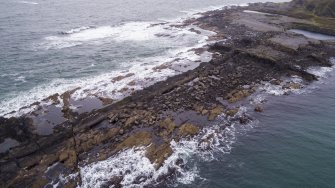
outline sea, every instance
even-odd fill
[[[74,94],[74,98],[81,99],[94,95],[113,98],[119,100],[137,90],[187,70],[194,68],[201,62],[210,61],[210,54],[206,53],[199,54],[191,50],[208,44],[207,38],[214,33],[192,26],[181,27],[184,20],[200,16],[201,12],[218,9],[225,6],[244,5],[254,2],[264,2],[268,0],[212,0],[208,1],[196,0],[94,0],[37,0],[31,1],[1,0],[0,8],[0,116],[20,116],[19,109],[54,94],[80,87]],[[83,166],[81,172],[84,187],[98,187],[102,181],[120,170],[131,170],[123,182],[124,187],[132,187],[131,181],[137,174],[163,173],[176,158],[183,158],[187,163],[185,168],[179,170],[180,176],[170,182],[168,187],[253,187],[257,188],[296,187],[335,187],[335,74],[331,68],[316,68],[312,70],[320,76],[320,80],[307,86],[300,91],[287,96],[274,88],[266,88],[264,93],[257,96],[266,100],[263,113],[256,113],[249,107],[242,108],[254,119],[250,125],[244,126],[238,125],[232,126],[221,132],[212,128],[203,131],[203,135],[210,134],[216,135],[211,152],[199,151],[198,142],[187,140],[172,144],[174,153],[166,163],[166,168],[157,172],[143,156],[143,149],[132,149],[99,163]],[[128,92],[120,92],[130,82],[137,82]],[[129,75],[119,83],[111,80],[121,75]],[[168,64],[170,68],[159,71],[154,71],[156,67]],[[198,29],[200,33],[191,32],[192,27]],[[273,0],[273,2],[284,2],[284,0]]]

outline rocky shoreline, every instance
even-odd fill
[[[208,126],[220,116],[242,125],[249,122],[253,119],[239,109],[246,103],[250,103],[250,97],[256,92],[262,92],[260,88],[266,83],[278,86],[288,94],[293,90],[298,90],[319,78],[307,70],[311,67],[329,67],[333,65],[329,59],[335,56],[335,41],[322,41],[310,38],[288,31],[292,29],[302,29],[327,34],[335,34],[335,27],[328,23],[335,23],[332,15],[318,15],[313,17],[309,14],[292,14],[296,1],[292,3],[276,4],[272,3],[260,4],[252,4],[246,7],[231,7],[204,13],[201,17],[187,20],[184,25],[196,25],[203,29],[218,33],[211,37],[212,44],[206,49],[197,49],[201,51],[208,50],[214,55],[209,63],[202,63],[196,68],[153,85],[142,90],[134,92],[131,96],[114,103],[109,99],[96,100],[98,109],[84,113],[73,112],[69,105],[73,91],[68,91],[63,94],[56,94],[48,98],[54,106],[60,103],[64,104],[62,110],[64,121],[57,125],[51,130],[52,134],[41,135],[37,134],[35,122],[30,118],[32,114],[9,118],[0,117],[0,143],[9,138],[17,140],[20,144],[0,154],[1,174],[0,187],[43,187],[47,185],[56,184],[53,180],[61,175],[68,176],[72,174],[73,178],[57,182],[59,187],[74,187],[82,185],[83,181],[80,172],[80,167],[110,158],[127,149],[137,147],[145,147],[145,156],[153,163],[156,170],[162,167],[164,163],[173,153],[171,142],[191,138],[199,134],[203,128]],[[161,186],[166,185],[164,179],[179,176],[172,168],[153,181],[145,186]],[[122,182],[125,174],[111,177],[103,183],[102,187],[122,187]],[[212,140],[210,135],[199,140],[199,147],[206,149],[210,147]],[[263,112],[262,101],[253,103],[255,112]],[[132,184],[141,184],[147,181],[148,177],[136,177]],[[180,167],[184,165],[184,160],[176,160],[175,165]],[[221,129],[229,128],[230,123],[221,123]],[[288,78],[299,78],[302,82],[296,82]],[[161,65],[161,69],[167,68]]]

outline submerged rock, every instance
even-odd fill
[[[259,112],[263,112],[263,108],[259,105],[257,105],[254,110],[254,111]]]

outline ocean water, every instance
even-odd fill
[[[199,163],[199,167],[200,175],[205,179],[196,186],[180,186],[184,187],[249,187],[261,188],[271,187],[275,188],[286,187],[318,187],[329,188],[334,187],[335,162],[334,158],[335,152],[335,122],[334,118],[335,106],[335,98],[334,94],[335,88],[335,71],[327,72],[328,77],[320,82],[310,85],[303,93],[286,96],[282,96],[268,97],[268,103],[264,106],[265,111],[259,114],[255,113],[251,115],[258,120],[258,124],[247,132],[238,136],[229,154],[225,155],[219,160],[208,162]],[[319,73],[325,72],[319,69]]]
[[[125,94],[116,91],[128,86],[126,82],[137,81],[136,87],[128,89],[140,89],[151,83],[180,72],[179,68],[188,63],[192,69],[198,64],[193,62],[202,59],[188,49],[204,46],[206,38],[210,33],[204,32],[199,34],[189,31],[190,28],[183,28],[171,27],[171,25],[176,24],[198,12],[209,10],[232,4],[245,4],[253,1],[247,0],[213,0],[209,1],[191,0],[174,0],[170,1],[156,0],[139,0],[127,1],[115,0],[111,1],[105,0],[90,1],[86,0],[52,0],[48,1],[38,0],[26,1],[13,0],[9,1],[2,1],[0,5],[0,35],[1,39],[0,64],[0,116],[41,100],[54,93],[61,93],[67,90],[81,87],[82,89],[76,92],[76,98],[82,98],[92,95],[98,95],[115,99],[121,99]],[[159,72],[153,72],[152,68],[163,63],[174,62],[178,59],[173,68]],[[114,77],[128,73],[135,74],[122,83],[110,83]]]
[[[147,85],[146,79],[151,78],[149,84],[178,73],[185,64],[192,68],[200,61],[205,61],[210,58],[208,54],[198,55],[188,50],[206,44],[206,39],[212,33],[204,31],[200,34],[190,32],[188,28],[180,28],[171,26],[199,12],[233,4],[243,4],[251,2],[247,0],[214,0],[210,1],[190,0],[178,0],[164,1],[160,0],[128,1],[115,0],[111,1],[103,0],[90,1],[86,0],[56,0],[44,1],[40,0],[28,1],[13,0],[0,2],[0,116],[55,93],[78,87],[82,87],[75,97],[81,98],[93,94],[122,98],[124,94],[112,91],[125,87],[127,83],[134,80],[138,82],[134,89],[141,89]],[[193,140],[184,140],[178,143],[171,143],[174,153],[166,162],[163,168],[156,170],[144,155],[143,148],[132,149],[101,162],[80,167],[84,188],[100,184],[114,174],[130,171],[123,183],[125,187],[130,186],[133,179],[144,174],[150,176],[142,185],[149,184],[170,168],[175,168],[175,162],[181,158],[186,162],[185,167],[176,170],[181,173],[177,180],[169,183],[171,187],[315,187],[334,187],[335,181],[335,122],[334,118],[335,106],[335,73],[330,69],[326,68],[310,70],[324,78],[299,92],[286,96],[265,95],[268,101],[264,106],[265,111],[259,114],[247,107],[241,109],[240,113],[247,112],[255,119],[250,125],[242,126],[237,124],[221,131],[219,122],[206,130]],[[198,140],[214,135],[208,151],[200,148]],[[173,62],[171,68],[160,72],[151,71],[154,66]],[[133,73],[124,83],[111,83],[115,76]],[[283,92],[268,88],[268,93],[279,95]],[[226,121],[230,121],[226,117],[222,117]]]

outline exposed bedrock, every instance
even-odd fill
[[[230,9],[213,11],[205,13],[199,18],[186,21],[185,24],[196,24],[203,28],[217,32],[210,40],[214,41],[207,49],[213,53],[213,59],[208,63],[202,63],[195,69],[167,79],[135,93],[117,103],[106,99],[103,108],[79,114],[73,112],[69,106],[69,102],[72,91],[68,91],[61,95],[57,94],[50,97],[54,104],[64,103],[63,111],[66,121],[55,126],[52,134],[40,135],[36,130],[36,126],[28,115],[17,118],[0,118],[0,143],[9,138],[16,140],[20,144],[0,154],[0,187],[42,187],[53,180],[44,174],[49,166],[57,166],[55,174],[62,174],[66,175],[78,173],[78,177],[61,186],[74,187],[81,184],[79,169],[82,166],[109,158],[120,152],[133,147],[144,147],[146,157],[159,169],[167,158],[172,155],[173,149],[170,144],[172,140],[177,141],[194,137],[205,127],[222,115],[244,124],[249,121],[249,117],[240,112],[240,104],[244,102],[256,92],[258,87],[265,82],[288,89],[298,89],[319,78],[306,70],[313,66],[326,67],[333,66],[328,59],[335,56],[334,41],[320,41],[287,31],[287,29],[300,25],[315,27],[325,32],[326,25],[323,21],[330,19],[332,13],[328,8],[324,11],[317,7],[313,9],[308,5],[308,12],[313,12],[313,19],[319,19],[318,24],[313,23],[310,17],[302,17],[288,12],[296,7],[291,4],[254,4],[249,7],[234,7]],[[123,178],[122,176],[115,176],[105,185],[118,187]],[[283,82],[285,78],[294,76],[302,78],[303,83]],[[254,110],[261,113],[264,109],[261,104],[255,104]],[[268,14],[258,14],[246,12],[243,10],[266,11]],[[293,1],[297,4],[308,1]],[[332,26],[326,26],[332,31]],[[332,7],[331,3],[326,6]]]

